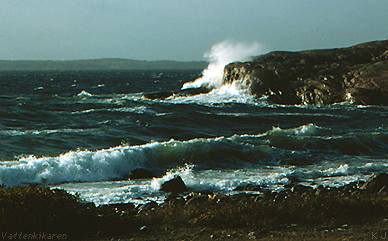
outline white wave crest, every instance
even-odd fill
[[[195,103],[196,104],[209,105],[233,103],[238,103],[256,105],[262,104],[256,100],[255,97],[247,93],[247,91],[241,88],[241,86],[237,83],[232,83],[223,85],[218,88],[212,90],[208,93],[190,96],[181,96],[179,97],[173,96],[166,99],[167,102],[178,104],[184,103],[185,104]]]
[[[147,144],[134,146],[120,146],[112,148],[94,151],[71,151],[61,155],[52,157],[37,157],[33,156],[23,157],[13,162],[0,162],[0,184],[11,186],[32,183],[39,183],[54,184],[68,182],[106,181],[126,179],[131,171],[137,168],[144,168],[159,171],[190,163],[207,168],[228,168],[249,166],[267,161],[271,156],[273,150],[266,145],[263,137],[274,134],[272,130],[263,134],[253,135],[235,135],[230,137],[204,138],[198,138],[186,141],[179,141],[173,140],[162,142],[152,142]],[[282,130],[277,130],[277,132],[293,133],[297,135],[305,135],[304,129],[318,128],[312,125],[308,125],[297,128]]]
[[[84,90],[83,90],[78,94],[76,95],[79,97],[90,97],[94,95]]]
[[[247,184],[264,185],[272,185],[285,184],[288,182],[287,175],[292,174],[293,170],[289,168],[280,167],[262,168],[247,169],[227,170],[212,170],[198,171],[194,170],[195,166],[193,165],[185,165],[185,166],[170,170],[162,178],[154,178],[151,183],[151,186],[154,191],[158,191],[163,183],[175,177],[180,176],[186,185],[190,188],[194,190],[232,191],[238,186]]]
[[[289,135],[306,136],[315,135],[318,131],[319,130],[323,128],[311,123],[310,123],[310,124],[303,125],[295,128],[287,129],[282,129],[278,127],[274,127],[271,131],[268,132],[268,134],[275,135]]]
[[[47,135],[59,133],[64,134],[71,133],[75,133],[86,132],[94,129],[63,129],[43,130],[19,130],[15,129],[13,130],[2,130],[0,131],[0,135],[15,136],[35,135]]]
[[[95,151],[71,151],[59,156],[49,157],[37,157],[33,156],[23,157],[14,162],[0,162],[0,184],[11,186],[32,183],[43,183],[52,184],[68,182],[77,182],[100,181],[116,180],[126,178],[132,170],[137,168],[158,169],[164,169],[178,165],[182,165],[187,161],[198,161],[206,163],[211,161],[207,155],[216,149],[221,150],[219,153],[222,155],[222,150],[226,148],[232,148],[236,150],[243,148],[240,143],[231,141],[230,138],[219,137],[206,139],[202,138],[194,139],[187,141],[178,141],[172,140],[164,142],[155,142],[137,146],[120,146],[112,148]],[[248,146],[248,151],[255,152],[260,152],[260,150]]]
[[[154,178],[151,183],[151,186],[153,190],[158,191],[163,183],[176,177],[179,176],[185,180],[186,180],[185,184],[187,185],[188,184],[188,180],[194,178],[193,170],[194,166],[195,165],[190,165],[186,164],[185,166],[170,170],[164,176],[160,178]]]

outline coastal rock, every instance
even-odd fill
[[[244,185],[240,185],[235,188],[234,191],[247,191],[262,192],[267,191],[263,186],[252,184],[246,184]]]
[[[153,100],[154,99],[164,99],[174,97],[183,97],[197,95],[206,93],[210,92],[210,89],[203,87],[201,88],[195,88],[185,89],[176,91],[158,92],[160,91],[155,92],[151,92],[144,94],[144,98]]]
[[[384,192],[388,192],[388,174],[378,174],[373,177],[363,185],[362,184],[361,189],[363,189],[367,191],[368,192],[379,193]]]
[[[367,65],[362,68],[355,73],[353,78],[345,82],[345,86],[347,87],[347,91],[346,95],[354,102],[364,104],[384,105],[388,105],[388,61],[383,62],[378,62],[373,64]]]
[[[314,189],[311,187],[299,184],[298,184],[294,185],[294,186],[290,188],[290,191],[294,193],[308,193],[313,191]]]
[[[133,180],[140,179],[149,179],[157,176],[156,174],[146,169],[140,168],[133,170],[129,176],[129,179]]]
[[[211,194],[195,193],[190,193],[187,197],[187,202],[186,200],[185,206],[200,206],[204,204],[209,201],[209,195]],[[215,195],[214,192],[213,195]]]
[[[163,183],[161,186],[160,190],[165,192],[178,193],[186,192],[188,190],[185,184],[180,176],[178,176],[174,178]]]
[[[226,84],[234,82],[249,90],[252,94],[258,97],[267,96],[270,101],[281,104],[332,104],[346,101],[353,103],[369,105],[388,105],[388,40],[365,43],[347,48],[320,50],[313,50],[297,52],[287,52],[283,51],[273,52],[260,56],[249,62],[231,63],[225,67],[223,80]]]
[[[155,210],[157,207],[158,209],[158,204],[154,201],[149,201],[151,202],[141,205],[139,205],[137,209],[137,213],[140,214],[148,213]]]

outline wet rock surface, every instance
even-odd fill
[[[167,181],[162,184],[160,190],[165,192],[178,193],[186,192],[188,190],[185,184],[180,176],[177,176],[172,179]]]
[[[203,94],[210,92],[210,89],[204,87],[202,88],[195,88],[185,89],[177,91],[157,92],[153,92],[144,94],[144,98],[153,100],[154,99],[163,99],[177,97],[183,97],[196,95]]]
[[[365,43],[346,48],[319,50],[313,50],[297,52],[272,52],[256,58],[252,61],[243,63],[233,63],[226,66],[224,72],[224,83],[238,82],[257,97],[268,96],[270,101],[281,104],[331,104],[345,101],[358,104],[371,105],[388,105],[388,40]]]

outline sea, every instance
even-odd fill
[[[187,70],[171,71],[34,71],[0,72],[0,184],[8,187],[32,184],[62,189],[79,196],[83,201],[97,204],[163,202],[168,195],[160,190],[161,183],[179,175],[192,191],[211,191],[229,195],[255,191],[241,191],[243,186],[256,186],[274,191],[281,190],[296,179],[303,185],[337,187],[353,182],[366,180],[374,173],[388,172],[388,108],[380,106],[362,106],[346,103],[316,106],[300,105],[279,105],[268,102],[265,97],[258,98],[234,86],[218,86],[209,92],[190,95],[174,95],[164,98],[150,98],[146,96],[173,92],[178,93],[186,83],[201,77],[201,70]],[[130,180],[129,176],[132,171],[140,168],[150,170],[160,176],[152,179]]]

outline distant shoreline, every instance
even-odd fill
[[[205,68],[208,64],[204,61],[177,61],[169,60],[151,61],[127,59],[111,58],[105,58],[101,59],[92,59],[70,60],[0,60],[0,71],[92,71],[94,70],[103,71],[114,70],[112,71],[129,70],[200,70]]]

